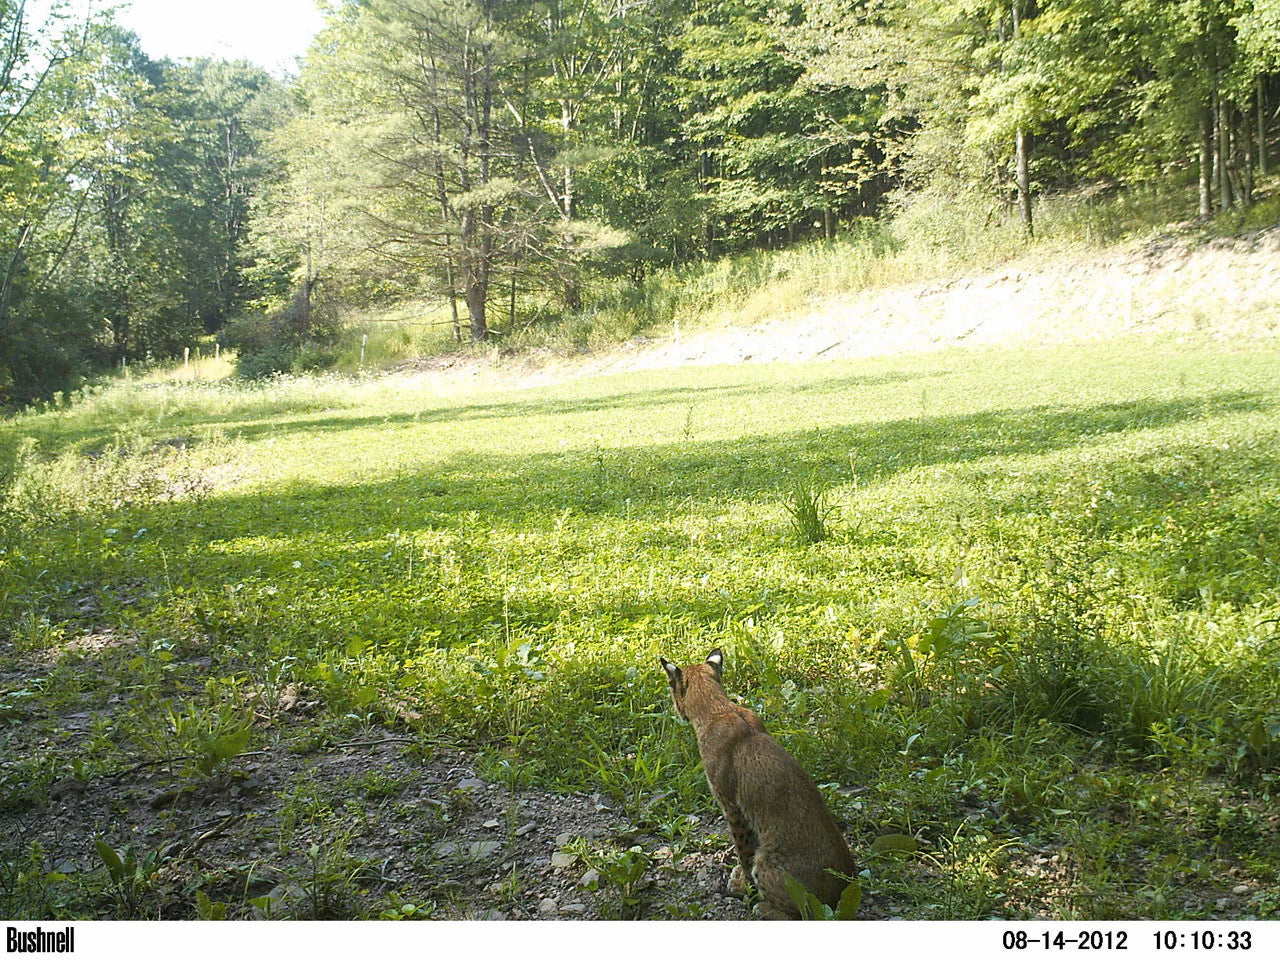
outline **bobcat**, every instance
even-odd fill
[[[731,875],[728,888],[732,895],[743,896],[749,876],[762,898],[756,913],[768,919],[799,918],[799,913],[784,885],[789,875],[825,903],[835,908],[848,881],[857,870],[847,845],[816,786],[797,761],[769,736],[755,713],[730,701],[721,685],[723,654],[717,647],[703,663],[681,668],[661,657],[677,712],[693,726],[709,785],[728,822],[739,860]]]

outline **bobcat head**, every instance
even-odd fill
[[[718,687],[721,683],[723,668],[723,653],[719,647],[709,653],[704,663],[691,666],[682,669],[664,658],[660,657],[660,661],[668,677],[673,702],[679,716],[684,720],[689,720],[684,708],[684,698],[691,682],[696,683],[704,679],[713,681]]]

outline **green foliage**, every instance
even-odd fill
[[[624,850],[606,851],[590,851],[580,845],[581,854],[588,864],[598,871],[600,879],[598,888],[602,897],[602,909],[607,919],[626,920],[636,919],[640,916],[643,904],[643,894],[651,864],[651,859],[640,846],[633,846]]]
[[[225,326],[217,336],[223,347],[237,351],[237,374],[244,379],[260,379],[280,374],[309,372],[329,367],[337,357],[332,348],[339,338],[341,329],[335,300],[322,292],[322,288],[310,288],[303,286],[286,306],[268,314],[245,314]]]
[[[658,793],[671,782],[671,772],[675,764],[668,751],[669,738],[653,736],[644,739],[621,757],[612,755],[604,749],[593,735],[588,732],[588,736],[596,750],[596,755],[582,761],[607,794],[620,803],[622,811],[632,822],[643,822],[648,819],[649,805]]]
[[[838,510],[838,506],[830,502],[829,491],[811,477],[805,478],[796,476],[792,478],[789,497],[782,505],[789,518],[793,532],[801,544],[817,544],[826,540],[829,534],[828,521]]]
[[[49,869],[44,848],[36,841],[27,846],[9,845],[0,846],[0,909],[6,918],[17,920],[41,920],[76,917],[78,894],[67,873]]]
[[[154,892],[161,865],[159,854],[155,851],[146,851],[140,858],[132,846],[127,845],[120,850],[116,850],[104,841],[98,839],[95,843],[95,849],[106,871],[110,884],[109,889],[122,916],[130,918],[140,919],[148,915],[149,901]]]
[[[204,708],[191,704],[181,710],[168,709],[167,718],[175,751],[188,762],[188,768],[196,777],[207,778],[228,764],[244,751],[253,735],[249,718],[226,709]]]
[[[203,890],[197,890],[195,897],[196,910],[198,917],[202,920],[227,920],[228,904],[220,902],[213,902]]]
[[[835,908],[824,903],[811,893],[798,881],[788,875],[785,881],[785,885],[788,895],[798,911],[802,920],[854,920],[862,900],[861,885],[857,879],[850,880],[844,889]]]
[[[353,916],[354,899],[361,890],[360,885],[372,878],[372,865],[358,858],[350,856],[347,851],[348,839],[341,836],[325,844],[312,843],[307,850],[307,867],[300,875],[302,894],[297,918],[316,920],[349,919]]]

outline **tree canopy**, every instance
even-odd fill
[[[1280,94],[1280,4],[1275,0],[798,0],[781,6],[753,0],[582,0],[350,0],[334,3],[297,76],[278,79],[245,62],[153,60],[106,14],[79,21],[58,5],[38,21],[23,0],[0,2],[0,403],[46,396],[98,367],[175,354],[239,316],[300,302],[306,319],[313,287],[350,304],[420,295],[453,302],[459,335],[482,341],[497,331],[492,305],[524,298],[555,314],[582,311],[597,277],[641,277],[659,265],[837,234],[856,219],[877,216],[896,191],[924,189],[978,195],[1034,233],[1034,197],[1093,184],[1127,185],[1184,174],[1197,182],[1201,217],[1249,205],[1270,164],[1268,136]]]

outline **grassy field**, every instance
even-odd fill
[[[216,879],[252,865],[191,861],[178,884],[166,875],[163,823],[148,837],[102,826],[102,846],[54,855],[36,826],[67,789],[91,791],[141,768],[196,807],[210,784],[234,782],[249,758],[283,750],[305,759],[339,744],[402,738],[408,751],[460,750],[486,779],[546,793],[597,792],[634,830],[591,853],[620,916],[675,915],[645,881],[666,854],[726,848],[727,840],[689,829],[691,812],[723,834],[688,731],[673,719],[658,654],[683,662],[724,647],[729,691],[754,708],[823,786],[861,864],[864,908],[907,917],[1228,918],[1274,916],[1280,908],[1280,463],[1280,347],[1227,348],[1147,339],[1035,350],[989,349],[826,364],[667,369],[510,392],[450,391],[423,379],[117,384],[0,424],[4,521],[0,544],[0,914],[10,917],[248,915],[257,888]],[[271,843],[253,862],[349,894],[342,916],[384,916],[434,894],[366,880],[350,854],[326,874],[297,826],[354,829],[356,814],[303,779],[286,797],[293,819],[259,823]],[[455,881],[436,915],[462,915],[490,894]]]

